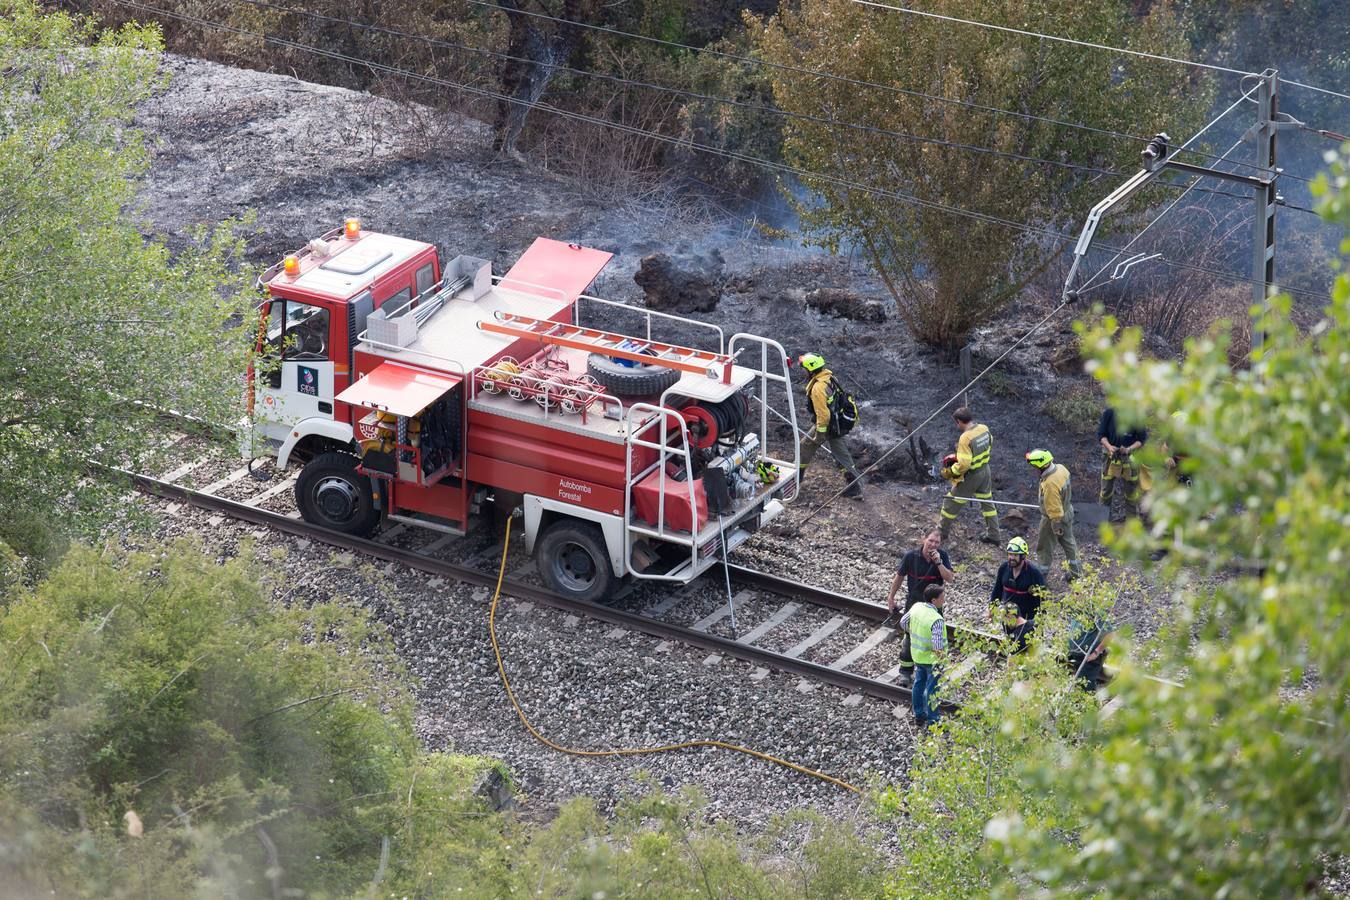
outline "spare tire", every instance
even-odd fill
[[[619,362],[598,352],[589,354],[587,362],[587,372],[613,395],[621,397],[647,397],[659,395],[678,381],[681,374],[679,370],[651,364],[632,365],[625,361]]]

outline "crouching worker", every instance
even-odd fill
[[[1070,622],[1069,632],[1070,636],[1067,659],[1069,666],[1085,691],[1095,692],[1100,682],[1108,652],[1107,646],[1114,630],[1114,625],[1104,617],[1097,617],[1086,624],[1078,620]]]
[[[915,672],[911,689],[913,711],[916,728],[925,729],[939,720],[938,681],[940,673],[938,665],[939,656],[946,650],[945,624],[941,611],[943,605],[944,587],[938,583],[925,587],[923,600],[915,604],[901,619],[900,626],[909,636]]]
[[[1047,592],[1045,575],[1029,561],[1029,546],[1021,536],[1012,539],[1007,546],[1007,561],[999,567],[991,590],[990,601],[990,618],[1000,615],[1007,636],[1016,643],[1013,652],[1020,652],[1026,648],[1026,640],[1035,627],[1035,617]]]

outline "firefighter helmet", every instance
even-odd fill
[[[823,357],[815,353],[806,353],[799,356],[799,361],[802,367],[808,372],[815,372],[824,367],[825,361]]]
[[[1029,554],[1029,547],[1026,540],[1019,536],[1011,539],[1007,545],[1006,549],[1008,553],[1019,554],[1025,556]]]
[[[1044,469],[1051,465],[1054,461],[1053,455],[1048,450],[1040,449],[1034,449],[1026,454],[1025,458],[1029,464],[1038,469]]]
[[[953,481],[958,478],[952,468],[957,461],[957,457],[955,453],[948,453],[942,460],[940,471],[941,476],[946,480]]]

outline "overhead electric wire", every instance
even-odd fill
[[[1186,189],[1127,242],[1125,246],[1116,252],[1114,256],[1094,274],[1080,290],[1080,295],[1100,285],[1093,284],[1102,274],[1149,230],[1181,202],[1199,182],[1203,176],[1197,175]],[[1244,91],[1241,96],[1184,142],[1178,150],[1183,150],[1249,98],[1255,89]],[[1240,146],[1243,140],[1241,136],[1222,156],[1226,157]]]
[[[1097,283],[1097,279],[1149,230],[1183,200],[1198,183],[1203,176],[1196,176],[1189,186],[1155,217],[1152,219],[1121,248],[1095,273],[1088,279],[1086,284],[1078,290],[1081,295],[1104,285],[1110,280]],[[1243,143],[1240,139],[1229,148],[1230,153]]]
[[[1048,40],[1126,55],[1162,61],[1199,68],[1247,76],[1258,76],[1262,73],[1235,69],[1219,65],[1106,45],[1060,36],[945,15],[933,12],[892,5],[871,0],[852,0],[855,4],[881,9],[1025,36]],[[1282,78],[1279,83],[1311,90],[1349,100],[1350,95],[1336,91]]]
[[[133,0],[112,0],[118,5],[255,38],[281,46],[452,89],[494,100],[524,106],[534,110],[680,147],[730,159],[769,170],[836,185],[848,190],[857,190],[877,196],[1065,241],[1073,241],[1073,235],[895,191],[874,187],[831,175],[802,169],[791,165],[650,131],[636,126],[583,114],[434,76],[427,75],[262,33],[184,13],[166,10]],[[1164,258],[1159,261],[1168,266],[1197,271],[1238,282],[1252,283],[1250,278]],[[1290,293],[1307,293],[1291,289]],[[1107,251],[1116,248],[1104,246]]]
[[[1326,129],[1319,129],[1300,123],[1298,127],[1302,130],[1337,142],[1345,142],[1350,141],[1350,136],[1342,134]]]
[[[1125,173],[1116,170],[1022,154],[979,145],[969,144],[805,113],[664,85],[552,63],[541,63],[532,59],[494,50],[304,10],[299,10],[260,0],[235,0],[253,6],[293,15],[298,15],[422,42],[434,46],[447,47],[516,62],[527,63],[556,71],[665,93],[829,126],[861,131],[899,139],[1060,168],[1124,177]]]
[[[1148,231],[1182,201],[1199,183],[1205,176],[1197,175],[1179,196],[1175,198],[1155,217],[1151,220],[1138,232],[1095,273],[1079,291],[1080,295],[1109,283],[1111,279],[1098,283],[1097,279]],[[1247,100],[1256,89],[1254,88],[1243,92],[1241,96],[1189,138],[1176,152],[1180,152]],[[1245,137],[1239,137],[1218,160],[1222,162],[1243,143]],[[1293,207],[1315,215],[1314,211],[1298,207]],[[1218,191],[1210,191],[1210,193],[1227,193]],[[1252,283],[1257,284],[1253,278]]]
[[[505,13],[540,19],[562,25],[601,33],[764,67],[827,79],[857,87],[874,89],[890,93],[921,98],[1001,115],[1099,134],[1146,145],[1153,138],[1130,133],[1017,111],[854,78],[812,68],[775,62],[770,60],[691,45],[596,24],[569,19],[540,11],[510,8],[489,0],[465,0],[471,4]],[[1218,159],[1217,155],[1191,148],[1187,152],[1211,159]],[[1312,179],[1290,173],[1282,173],[1282,177],[1287,177],[1306,182]],[[1234,162],[1239,165],[1260,169],[1260,165],[1244,162]],[[1233,71],[1238,74],[1255,74]]]
[[[874,89],[901,95],[916,97],[991,113],[1010,116],[1146,144],[1150,138],[1119,131],[1002,108],[854,78],[807,67],[775,62],[770,60],[685,44],[596,24],[572,20],[539,11],[513,9],[488,0],[466,0],[471,4],[515,15],[521,15],[549,21],[559,24],[655,44],[763,67],[821,78],[860,87]]]
[[[1120,54],[1151,59],[1239,75],[1260,75],[1257,73],[1206,63],[1101,44],[973,20],[959,18],[933,12],[886,4],[872,0],[852,0],[855,4],[954,23],[979,27],[1023,36],[1043,39]]]
[[[525,63],[582,77],[592,78],[688,98],[726,105],[787,118],[844,128],[905,140],[1054,167],[1124,178],[1128,175],[1118,170],[1017,153],[984,146],[953,141],[806,113],[801,113],[720,96],[552,63],[541,63],[536,60],[490,49],[310,11],[297,9],[261,0],[236,0],[242,3],[286,14],[301,16],[422,42],[432,46],[446,47],[506,60]],[[1177,188],[1182,187],[1166,181],[1158,181],[1161,186]]]
[[[1281,78],[1280,85],[1287,85],[1310,90],[1337,97],[1346,100],[1350,100],[1350,94],[1335,91],[1308,84]]]

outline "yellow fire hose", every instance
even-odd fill
[[[590,750],[565,747],[542,735],[529,721],[515,695],[504,667],[502,655],[495,628],[495,617],[501,592],[510,540],[510,520],[508,520],[498,577],[489,612],[489,632],[499,674],[509,700],[523,725],[532,736],[547,747],[565,754],[581,757],[612,757],[641,755],[704,747],[726,749],[779,765],[856,793],[862,793],[858,786],[827,774],[748,747],[713,739],[701,739],[650,747]]]

